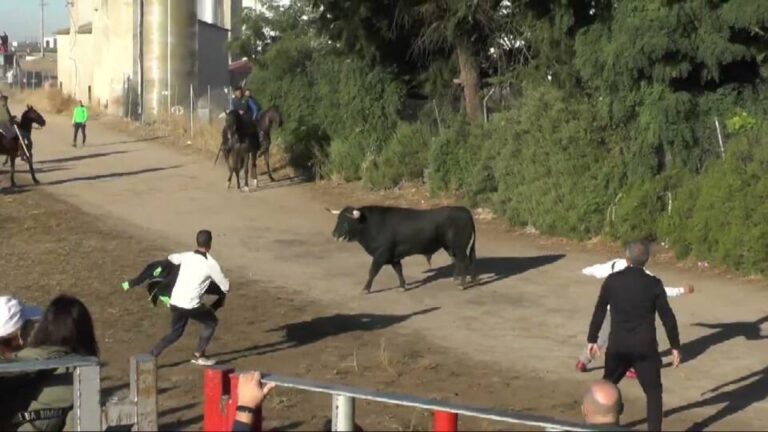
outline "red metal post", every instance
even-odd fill
[[[204,408],[203,431],[219,431],[231,429],[231,423],[225,426],[226,416],[225,407],[222,406],[222,397],[230,393],[228,376],[234,369],[221,367],[209,367],[204,372],[203,394]]]
[[[435,411],[433,418],[433,431],[438,432],[458,432],[458,414],[449,412]]]

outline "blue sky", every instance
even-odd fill
[[[9,40],[39,39],[40,27],[40,0],[0,0],[0,32],[5,31],[9,36]],[[66,0],[45,0],[45,18],[46,36],[50,36],[55,31],[68,26]]]

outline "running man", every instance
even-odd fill
[[[176,280],[170,295],[171,325],[171,330],[150,352],[154,357],[159,357],[163,351],[181,338],[190,319],[203,325],[196,351],[191,362],[203,366],[214,365],[215,361],[205,357],[205,351],[213,336],[218,323],[218,319],[213,308],[203,303],[202,299],[213,280],[225,295],[229,292],[230,284],[216,261],[210,254],[212,243],[212,233],[207,230],[202,230],[197,233],[196,239],[197,249],[193,251],[169,255],[168,260],[175,265],[180,266]]]
[[[604,279],[613,273],[623,270],[629,266],[628,258],[619,258],[608,262],[587,267],[582,270],[582,274],[600,279]],[[597,344],[601,352],[605,352],[608,342],[610,330],[610,315],[606,315],[605,320],[600,329]],[[664,287],[667,297],[676,297],[685,294],[690,294],[694,292],[694,286],[691,284],[687,284],[682,287]],[[586,372],[588,367],[592,360],[591,356],[585,350],[580,356],[576,366],[577,371],[582,372]],[[631,368],[627,374],[627,378],[635,378],[635,371]],[[647,269],[643,268],[646,274],[653,276]]]
[[[82,146],[85,146],[86,140],[86,125],[88,118],[88,113],[87,109],[81,100],[80,100],[74,110],[73,115],[72,122],[74,130],[73,147],[77,147],[76,140],[77,142],[78,133],[82,131]]]

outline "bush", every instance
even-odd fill
[[[429,148],[431,138],[429,128],[420,124],[414,124],[400,123],[395,132],[385,146],[381,154],[373,162],[366,174],[366,182],[375,189],[385,189],[395,187],[402,181],[422,180],[424,169],[428,166]]]

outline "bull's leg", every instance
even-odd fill
[[[476,265],[476,260],[477,262],[475,247],[473,243],[470,253],[469,260],[469,271],[471,279],[472,284],[477,283],[478,277]]]
[[[391,264],[391,265],[398,277],[400,290],[401,292],[405,292],[406,290],[406,282],[403,274],[403,270],[401,261],[396,261]]]
[[[371,265],[369,271],[369,276],[367,281],[364,287],[362,292],[365,294],[369,294],[371,291],[373,281],[385,263],[386,260],[375,257],[374,258]]]
[[[468,273],[469,263],[469,257],[467,253],[467,250],[458,245],[455,245],[452,255],[454,259],[454,281],[459,280],[459,285],[462,290],[467,288],[466,282],[466,278]]]

